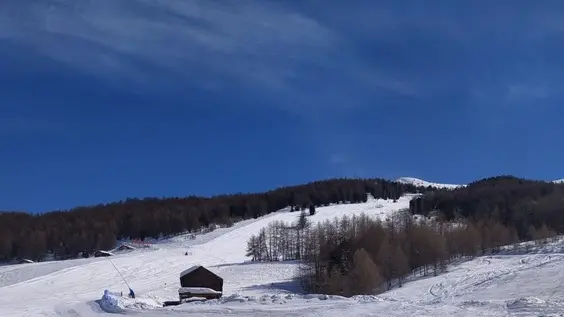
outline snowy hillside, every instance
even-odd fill
[[[266,216],[237,223],[232,228],[222,228],[194,239],[182,236],[173,238],[168,241],[155,244],[147,250],[128,252],[111,257],[113,262],[137,294],[138,299],[133,302],[122,304],[132,309],[160,307],[163,301],[178,299],[179,273],[194,264],[202,264],[223,277],[225,281],[224,290],[225,295],[240,294],[247,296],[256,296],[298,292],[298,287],[291,281],[296,269],[296,263],[248,263],[249,258],[245,257],[247,240],[276,219],[293,223],[300,213],[283,210]],[[65,261],[38,263],[0,267],[0,316],[58,316],[62,315],[87,316],[102,312],[96,300],[100,299],[105,289],[127,293],[127,287],[106,257]],[[328,206],[318,208],[316,214],[308,217],[313,223],[346,215],[359,215],[363,213],[377,217],[384,217],[394,211],[408,207],[411,196],[405,196],[394,202],[389,200],[369,199],[367,203]],[[14,298],[23,300],[14,302]]]
[[[415,186],[430,187],[448,189],[452,189],[465,186],[467,185],[464,185],[446,184],[429,182],[424,180],[412,177],[401,177],[397,179],[394,181],[401,183],[407,184],[411,184]]]
[[[351,298],[319,295],[299,295],[298,285],[292,280],[297,264],[290,262],[268,263],[250,263],[244,255],[247,239],[274,220],[293,221],[299,213],[283,210],[264,217],[241,222],[230,228],[225,228],[191,239],[185,235],[155,244],[149,250],[126,252],[110,258],[136,293],[137,299],[123,298],[118,292],[127,293],[127,287],[106,257],[56,262],[35,263],[0,267],[0,316],[101,316],[111,312],[141,316],[321,316],[473,316],[563,316],[556,313],[564,310],[564,258],[562,241],[541,248],[530,254],[520,255],[500,255],[480,258],[451,267],[446,274],[410,282],[403,287],[377,296],[359,296]],[[189,303],[178,306],[161,307],[163,301],[177,299],[180,272],[195,264],[202,264],[224,278],[224,297],[219,300]],[[376,217],[384,217],[394,211],[407,207],[412,196],[405,196],[396,201],[370,199],[367,203],[321,207],[309,219],[314,222],[341,216],[364,213]]]
[[[465,184],[449,184],[437,183],[431,182],[417,178],[411,177],[400,177],[395,180],[395,181],[401,183],[407,184],[411,184],[416,186],[431,187],[445,189],[453,189],[468,186]],[[554,183],[564,183],[564,179],[560,179],[556,180],[551,181]]]

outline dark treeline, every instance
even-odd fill
[[[371,194],[377,198],[388,198],[395,199],[407,192],[413,192],[418,189],[412,185],[401,184],[381,179],[333,179],[290,187],[285,187],[263,193],[224,195],[211,197],[159,198],[133,199],[107,204],[77,208],[66,211],[58,211],[37,215],[15,212],[0,213],[0,261],[22,258],[41,260],[48,256],[58,259],[72,258],[84,252],[91,253],[97,249],[108,249],[114,247],[117,239],[127,238],[136,239],[165,236],[186,231],[194,231],[213,224],[230,225],[239,220],[259,217],[291,205],[293,210],[304,210],[312,206],[323,206],[333,203],[354,202],[362,202],[367,199],[366,194]]]
[[[560,233],[564,232],[564,184],[560,184],[522,179],[510,176],[501,176],[484,179],[472,183],[467,186],[453,190],[435,190],[426,192],[424,197],[410,201],[410,209],[413,214],[427,215],[437,211],[447,220],[466,218],[476,220],[491,218],[505,225],[515,228],[520,239],[526,240],[531,239],[534,231],[544,225],[548,225],[551,229]]]
[[[273,222],[248,241],[247,254],[255,261],[301,260],[299,277],[306,292],[348,296],[360,294],[373,294],[390,289],[394,286],[400,286],[410,274],[423,276],[430,274],[436,275],[444,271],[447,265],[453,261],[470,258],[483,253],[487,250],[494,252],[501,246],[519,242],[515,228],[506,226],[490,218],[477,221],[466,220],[449,222],[434,219],[415,220],[406,209],[395,214],[385,221],[376,220],[367,216],[351,217],[346,216],[312,226],[307,220],[306,214],[302,213],[294,223]],[[535,239],[547,238],[556,234],[543,225],[533,233]]]

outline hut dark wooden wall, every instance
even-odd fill
[[[181,287],[203,287],[212,289],[216,291],[222,292],[223,286],[223,279],[217,275],[205,268],[200,266],[190,272],[180,277],[180,281]]]

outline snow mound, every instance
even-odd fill
[[[531,316],[536,316],[549,317],[563,316],[564,306],[561,301],[557,301],[545,300],[535,297],[528,296],[530,297],[522,297],[515,300],[511,300],[506,302],[506,307],[507,311],[512,313],[516,315]]]
[[[395,180],[397,182],[405,184],[411,184],[415,186],[424,187],[432,187],[442,189],[453,189],[466,186],[467,185],[447,184],[446,184],[430,182],[420,179],[412,177],[401,177]]]
[[[292,294],[283,295],[279,294],[256,296],[247,296],[239,294],[231,294],[233,295],[226,296],[219,299],[208,300],[204,301],[190,301],[185,304],[190,305],[220,305],[253,303],[268,304],[284,304],[291,300],[295,298]]]
[[[467,301],[463,301],[461,302],[461,306],[470,307],[484,307],[490,305],[491,303],[483,301],[473,300],[469,300]]]
[[[105,290],[103,296],[98,302],[100,306],[105,312],[112,313],[123,313],[127,311],[136,310],[146,310],[158,308],[162,307],[162,304],[152,299],[146,298],[135,298],[135,299],[121,296],[121,293],[113,292],[108,291],[110,290]]]
[[[185,304],[190,305],[225,305],[239,303],[258,303],[262,305],[269,304],[286,304],[293,301],[304,301],[308,302],[317,301],[345,301],[355,303],[369,303],[382,300],[376,296],[370,295],[364,295],[354,296],[349,298],[336,295],[314,294],[308,294],[304,295],[298,294],[266,294],[259,296],[246,296],[239,294],[234,294],[217,299],[202,301],[190,301]]]
[[[521,310],[525,308],[534,308],[545,307],[547,306],[547,302],[541,299],[534,297],[523,297],[518,299],[509,301],[505,304],[508,309],[517,309]]]

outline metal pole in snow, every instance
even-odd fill
[[[121,277],[125,284],[127,285],[130,290],[131,288],[127,282],[121,274],[115,265],[111,260],[112,259],[108,259],[115,269],[120,277]]]

